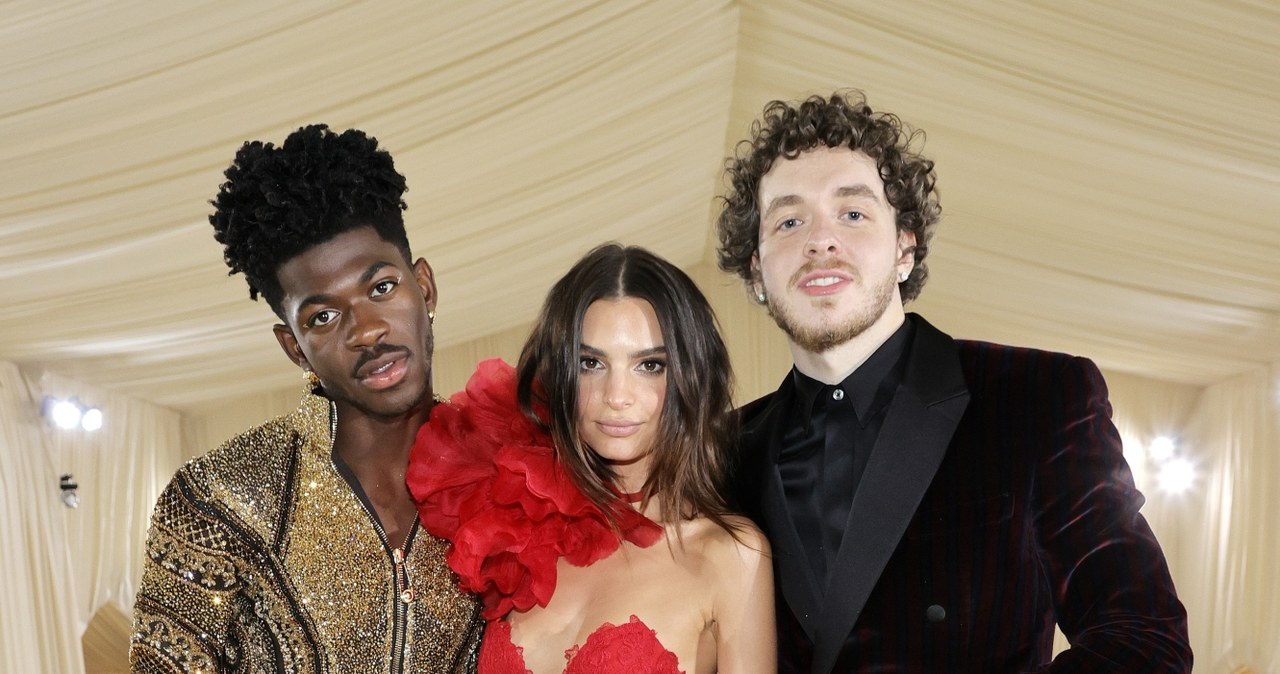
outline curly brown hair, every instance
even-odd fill
[[[753,123],[751,138],[738,144],[737,155],[725,161],[725,172],[729,185],[717,223],[719,246],[717,253],[720,269],[739,275],[748,284],[756,280],[750,263],[759,245],[760,210],[758,192],[761,178],[768,173],[778,158],[794,159],[803,152],[819,147],[844,147],[864,153],[876,162],[889,204],[895,209],[897,229],[915,234],[914,266],[909,278],[898,285],[904,303],[918,296],[929,274],[925,262],[930,241],[941,214],[933,163],[911,148],[924,132],[909,128],[894,114],[872,111],[860,91],[835,92],[830,98],[814,95],[797,105],[777,99],[766,104],[761,118]]]

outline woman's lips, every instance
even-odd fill
[[[600,421],[596,423],[601,432],[612,437],[627,437],[638,431],[642,425],[640,422],[616,421]]]

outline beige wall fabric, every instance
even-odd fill
[[[1191,625],[1193,644],[1203,644],[1197,658],[1207,672],[1228,671],[1245,665],[1259,672],[1280,672],[1280,583],[1276,583],[1280,565],[1280,538],[1275,533],[1276,515],[1280,510],[1280,373],[1280,363],[1207,388],[1188,421],[1185,433],[1205,479],[1194,497],[1166,514],[1177,536],[1176,563],[1184,573],[1176,578],[1190,608],[1195,610]]]
[[[510,2],[108,3],[8,3],[0,23],[0,292],[8,319],[0,337],[0,359],[53,371],[172,408],[197,411],[246,393],[287,387],[294,379],[275,367],[279,346],[259,326],[269,310],[247,302],[243,279],[227,277],[207,221],[209,204],[236,149],[246,139],[279,140],[303,123],[366,128],[390,148],[407,180],[409,240],[435,267],[451,322],[442,349],[527,324],[549,283],[581,253],[608,238],[643,244],[688,267],[714,259],[709,233],[722,163],[766,101],[858,86],[872,103],[927,131],[925,151],[936,160],[945,218],[930,258],[937,283],[920,302],[933,321],[963,334],[1090,355],[1107,370],[1205,386],[1280,359],[1280,222],[1280,14],[1267,3],[1144,0],[1115,4],[1036,1],[1013,3],[649,0]]]
[[[0,553],[4,558],[0,610],[0,672],[84,672],[81,637],[96,612],[104,605],[130,615],[141,566],[148,520],[156,498],[180,462],[180,415],[171,410],[59,376],[24,372],[11,363],[0,362],[0,483],[4,506],[0,521]],[[106,419],[102,428],[95,432],[57,430],[39,416],[43,396],[73,397],[101,408]],[[79,486],[80,506],[72,511],[60,501],[59,475],[70,473]]]

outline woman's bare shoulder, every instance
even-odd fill
[[[707,517],[699,517],[689,521],[683,533],[686,538],[686,544],[692,543],[694,548],[713,562],[721,562],[733,559],[754,561],[761,558],[770,559],[770,548],[768,540],[760,529],[748,518],[737,515],[730,515],[723,518],[728,527],[724,527]]]

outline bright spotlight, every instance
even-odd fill
[[[86,410],[83,414],[80,424],[83,429],[87,431],[95,431],[101,428],[103,423],[103,412],[97,407]]]
[[[65,400],[47,394],[42,400],[41,407],[41,414],[51,423],[57,427],[66,430],[70,430],[79,427],[87,431],[95,431],[101,428],[104,422],[103,412],[98,407],[90,407],[83,404],[75,397]]]
[[[1173,440],[1166,436],[1158,436],[1152,440],[1148,447],[1148,454],[1155,462],[1163,462],[1171,459],[1175,451],[1176,446]]]
[[[1196,476],[1196,470],[1192,462],[1184,458],[1174,458],[1169,460],[1162,466],[1158,475],[1159,486],[1162,490],[1175,493],[1186,491],[1194,483]]]
[[[53,403],[51,410],[51,419],[59,428],[68,429],[74,428],[80,424],[82,415],[79,407],[72,402],[63,400],[60,400]]]

